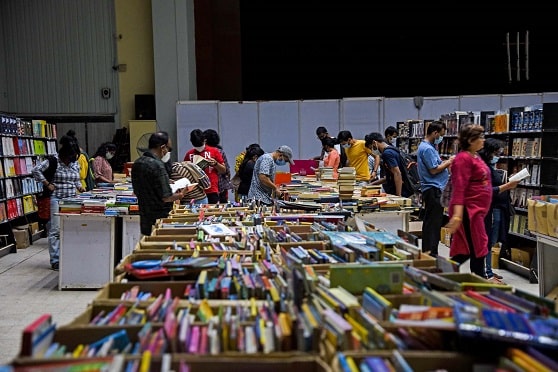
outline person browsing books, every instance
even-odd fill
[[[448,209],[450,220],[446,226],[452,236],[449,255],[451,259],[461,264],[470,258],[470,271],[486,279],[485,258],[488,253],[488,238],[484,222],[490,208],[492,197],[491,173],[489,168],[477,153],[484,145],[484,127],[474,124],[467,124],[460,129],[458,138],[460,150],[453,161],[451,167],[451,176],[452,192]]]
[[[79,148],[73,145],[72,140],[66,135],[60,140],[61,146],[58,151],[58,155],[48,157],[33,168],[32,173],[35,180],[43,184],[43,194],[50,195],[50,218],[47,224],[50,262],[52,270],[59,271],[60,226],[59,200],[76,196],[76,191],[84,192],[85,190],[81,183],[80,176],[80,169],[77,160],[79,153]]]
[[[446,131],[446,124],[440,121],[434,121],[429,124],[425,138],[419,145],[417,153],[417,158],[424,212],[422,231],[422,252],[430,252],[430,256],[437,256],[440,237],[440,230],[443,225],[444,209],[440,200],[442,192],[448,181],[449,175],[448,167],[449,168],[455,156],[451,156],[448,160],[442,161],[436,146],[441,143]]]
[[[374,132],[365,136],[365,145],[377,156],[381,156],[382,168],[382,178],[373,182],[375,184],[383,184],[383,188],[386,193],[399,196],[408,197],[412,194],[403,186],[403,174],[405,165],[402,162],[398,151],[392,146],[388,144],[380,133]]]
[[[170,184],[170,180],[164,164],[169,161],[172,148],[171,140],[166,132],[161,131],[154,133],[150,136],[148,144],[149,148],[142,156],[135,161],[132,167],[131,172],[132,183],[134,192],[138,199],[140,219],[140,230],[142,235],[150,235],[154,224],[157,219],[168,217],[169,212],[172,210],[172,203],[183,198],[188,189],[186,188],[173,193]]]
[[[340,162],[340,155],[336,148],[336,141],[329,137],[327,137],[322,140],[323,147],[326,153],[324,157],[324,167],[331,167],[333,170],[333,178],[338,180],[338,170]]]
[[[248,194],[248,199],[253,199],[267,205],[272,205],[274,197],[278,197],[281,193],[279,186],[274,183],[276,171],[276,166],[281,166],[287,163],[294,164],[292,150],[289,146],[283,145],[271,153],[266,153],[259,157],[254,165],[254,169],[250,187]]]
[[[356,169],[356,181],[363,181],[367,182],[373,179],[368,164],[368,155],[372,153],[370,149],[365,146],[365,140],[358,140],[354,139],[350,131],[340,131],[337,137],[337,139],[344,150],[347,157],[348,165]]]
[[[112,167],[108,161],[113,158],[116,152],[116,145],[107,142],[100,145],[93,157],[94,158],[93,163],[95,182],[98,183],[116,183],[113,178],[113,172]]]
[[[485,219],[485,223],[488,240],[488,253],[486,256],[486,272],[488,279],[495,278],[496,281],[504,278],[492,271],[492,256],[491,254],[492,248],[497,242],[502,242],[502,251],[509,251],[508,238],[508,231],[510,224],[510,210],[512,210],[510,195],[510,190],[516,188],[520,182],[519,180],[506,182],[506,178],[505,173],[501,170],[496,168],[503,146],[502,142],[494,138],[489,138],[484,141],[484,146],[478,153],[481,158],[489,168],[491,173],[492,189],[492,203]]]
[[[203,132],[199,129],[193,129],[190,134],[190,138],[193,148],[187,151],[184,157],[184,161],[190,161],[202,168],[209,178],[211,182],[211,186],[205,190],[209,204],[217,204],[219,201],[219,174],[223,174],[227,171],[222,155],[218,148],[206,145],[206,141]]]
[[[206,145],[217,148],[220,152],[223,159],[223,163],[226,168],[226,172],[218,174],[219,202],[223,203],[227,203],[229,200],[229,190],[233,190],[233,186],[231,182],[231,173],[230,168],[226,154],[223,148],[220,143],[220,137],[218,133],[213,129],[208,129],[203,132],[204,137],[206,141]]]

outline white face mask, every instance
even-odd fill
[[[397,137],[393,137],[390,142],[390,143],[392,146],[396,146],[397,141]]]
[[[199,152],[201,152],[205,149],[205,145],[198,147],[194,147],[195,150]]]
[[[161,159],[162,162],[165,163],[169,161],[171,156],[171,153],[169,152],[167,152]]]
[[[106,159],[109,160],[113,158],[114,157],[114,153],[108,152],[106,154]]]

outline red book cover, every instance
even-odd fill
[[[33,356],[33,347],[34,343],[38,340],[43,333],[48,331],[52,324],[52,314],[43,314],[26,327],[24,329],[22,335],[20,356]]]

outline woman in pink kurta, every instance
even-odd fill
[[[492,190],[490,170],[477,153],[484,145],[484,128],[479,125],[466,125],[459,132],[459,142],[461,150],[454,159],[451,168],[452,191],[449,208],[450,220],[447,227],[453,235],[450,248],[450,258],[460,264],[470,258],[470,268],[473,273],[486,278],[485,257],[488,253],[488,239],[485,228],[484,219],[488,212],[491,204]]]

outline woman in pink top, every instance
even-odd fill
[[[113,171],[111,166],[109,160],[113,158],[115,154],[116,150],[116,146],[112,143],[103,143],[97,150],[93,158],[93,166],[95,181],[97,183],[116,183],[113,179]]]
[[[325,137],[327,138],[322,139],[322,145],[325,151],[324,160],[324,167],[333,167],[333,175],[334,179],[338,179],[338,169],[340,162],[340,155],[338,151],[334,147],[336,143],[334,139],[329,137]]]
[[[461,128],[458,139],[461,151],[456,156],[451,166],[451,173],[452,191],[449,208],[450,221],[446,226],[452,235],[450,254],[451,259],[461,264],[470,258],[470,268],[472,272],[484,278],[487,277],[485,267],[485,257],[488,253],[488,238],[485,227],[484,220],[490,208],[492,196],[491,174],[489,168],[476,152],[484,147],[484,128],[479,125],[468,124]]]

